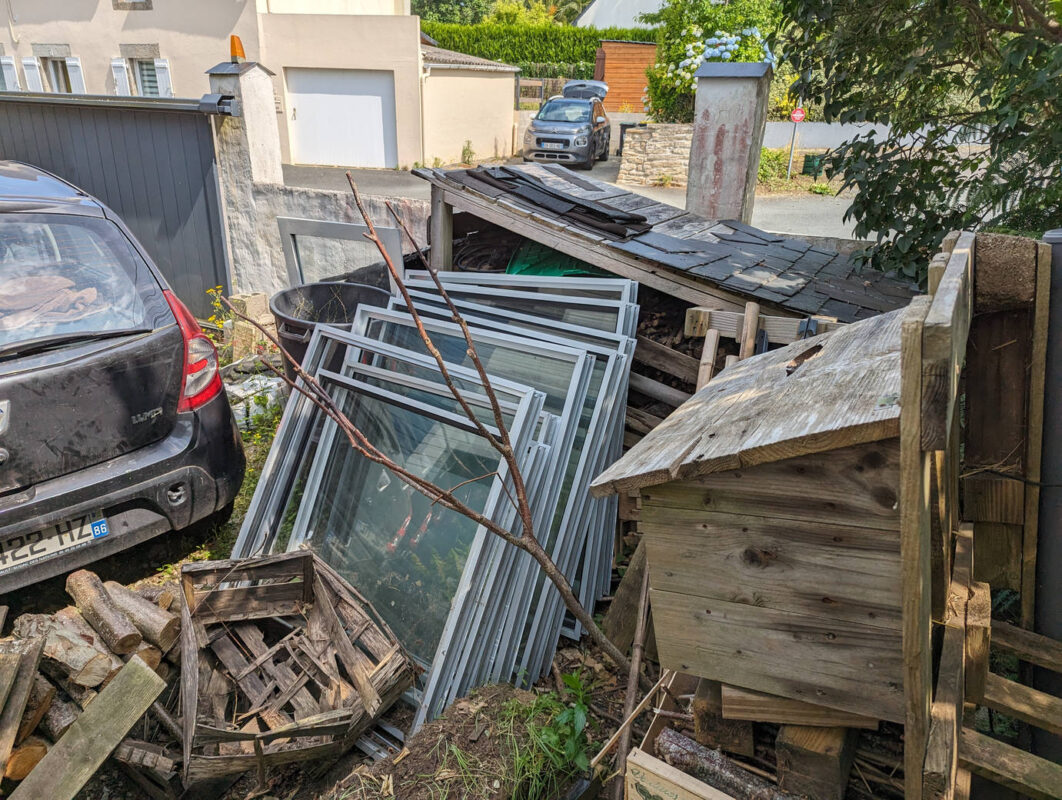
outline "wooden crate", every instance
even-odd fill
[[[413,664],[370,604],[313,554],[300,552],[247,560],[194,563],[182,567],[181,712],[184,737],[183,779],[186,786],[254,769],[262,777],[267,766],[336,756],[349,748],[357,737],[413,683]]]

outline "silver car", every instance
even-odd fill
[[[595,160],[606,161],[609,155],[611,130],[602,102],[608,87],[599,81],[573,81],[566,85],[563,95],[552,97],[543,104],[538,113],[532,120],[524,136],[523,155],[525,161],[560,163],[589,170]]]

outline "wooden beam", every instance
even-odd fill
[[[965,701],[979,704],[984,694],[986,682],[989,672],[989,664],[991,629],[991,592],[989,584],[975,581],[971,588],[969,601],[967,605],[966,630],[966,638]]]
[[[643,336],[639,335],[634,355],[635,360],[671,375],[690,384],[696,384],[699,365],[698,360],[665,345]]]
[[[694,734],[696,741],[705,746],[724,749],[732,753],[748,756],[754,755],[754,735],[752,722],[745,720],[724,719],[722,712],[722,687],[720,682],[701,678],[698,683],[691,707],[694,719]]]
[[[675,408],[683,404],[692,395],[637,373],[631,372],[629,378],[629,388],[652,399],[657,400]]]
[[[994,674],[988,674],[983,699],[983,705],[1021,720],[1036,727],[1057,735],[1062,735],[1062,699],[1044,693]]]
[[[446,200],[444,191],[439,187],[433,184],[431,188],[431,202],[429,228],[430,249],[429,254],[430,266],[437,270],[453,270],[453,208]]]
[[[967,728],[962,728],[959,758],[963,767],[980,776],[1035,800],[1059,800],[1062,796],[1062,765],[1051,762]]]
[[[755,302],[748,302],[745,307],[741,336],[739,342],[739,358],[743,360],[752,356],[755,352],[756,340],[759,328],[760,308],[759,304]]]
[[[913,300],[903,319],[901,337],[901,406],[900,443],[901,448],[900,513],[901,586],[903,619],[902,640],[905,707],[905,798],[915,800],[922,797],[922,779],[931,697],[931,660],[930,621],[931,605],[930,580],[931,570],[930,547],[930,483],[932,464],[930,456],[922,451],[921,436],[922,341],[924,320],[929,306],[929,298],[920,297]]]
[[[776,738],[776,753],[779,788],[794,795],[800,795],[818,800],[844,800],[849,775],[855,755],[858,731],[842,727],[813,727],[794,725],[781,725]]]
[[[922,421],[921,442],[923,450],[930,451],[945,449],[959,392],[959,377],[965,357],[966,345],[972,316],[975,237],[972,232],[964,232],[959,237],[925,318],[922,345],[922,395],[920,402]]]
[[[844,727],[870,729],[876,730],[879,725],[879,720],[815,704],[723,684],[721,694],[723,718],[786,724],[797,726]]]
[[[699,391],[714,375],[720,340],[720,332],[715,329],[709,329],[705,334],[695,388]]]
[[[956,779],[959,729],[961,725],[965,690],[966,616],[973,562],[972,525],[963,525],[956,536],[956,550],[948,601],[948,612],[941,650],[935,694],[931,709],[931,718],[924,767],[923,797],[938,800],[953,800]]]
[[[1032,626],[1035,604],[1038,522],[1042,453],[1047,340],[1048,333],[1052,247],[1041,241],[1037,247],[1036,290],[1034,309],[1026,433],[1025,475],[1026,480],[1021,589],[1021,625],[1027,628]]]
[[[1001,621],[992,621],[991,643],[996,649],[1014,654],[1021,660],[1056,672],[1062,672],[1062,642],[1017,627]]]
[[[13,800],[34,800],[39,797],[54,800],[71,800],[124,738],[128,732],[167,685],[140,659],[132,658],[72,725],[11,796]]]
[[[745,313],[703,307],[694,307],[686,310],[684,333],[687,339],[705,335],[709,329],[716,328],[722,336],[736,341],[740,338],[745,318]],[[802,319],[772,315],[759,313],[758,330],[766,331],[769,344],[789,344],[802,338],[799,329]],[[817,322],[817,332],[821,334],[845,326],[833,317],[815,315],[810,318]]]

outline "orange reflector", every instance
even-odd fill
[[[240,63],[245,57],[245,51],[241,40],[238,35],[230,35],[230,54],[232,63]]]

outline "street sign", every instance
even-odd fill
[[[798,123],[803,122],[806,117],[806,111],[801,107],[797,107],[791,112],[790,117],[793,123]]]

